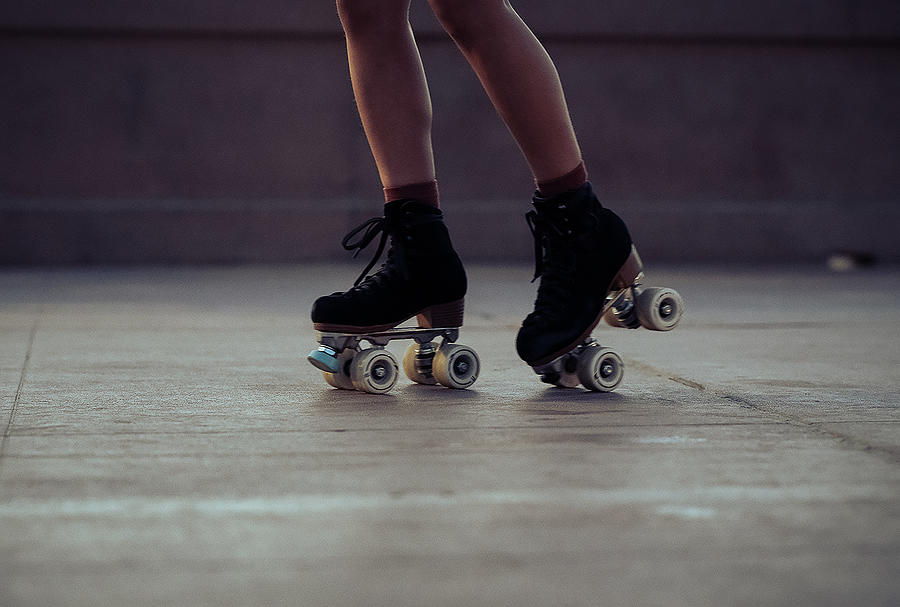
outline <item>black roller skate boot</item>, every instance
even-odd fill
[[[322,371],[326,382],[333,387],[380,394],[390,391],[395,384],[401,367],[409,379],[418,384],[439,384],[451,388],[462,389],[470,387],[478,377],[480,366],[478,356],[472,348],[456,343],[463,318],[466,277],[461,261],[452,246],[442,213],[432,206],[413,200],[398,200],[386,204],[384,217],[371,219],[350,232],[342,242],[345,249],[359,251],[381,234],[377,253],[350,290],[319,298],[312,308],[312,318],[320,346],[308,355],[309,362]],[[400,364],[386,347],[393,340],[413,340]],[[386,262],[372,275],[367,274],[381,256],[389,237],[390,241]],[[414,316],[417,320],[417,327],[397,327]]]
[[[398,200],[385,204],[384,217],[371,219],[348,233],[342,241],[344,249],[360,251],[380,234],[380,242],[376,254],[350,290],[321,297],[315,302],[312,311],[312,320],[317,331],[361,334],[382,331],[395,327],[413,317],[417,317],[419,327],[460,327],[463,321],[464,297],[467,287],[466,277],[461,261],[453,248],[440,210],[427,204],[412,200]],[[372,275],[367,274],[381,256],[389,237],[390,242],[385,263]]]
[[[588,182],[582,188],[550,198],[544,198],[536,193],[533,199],[534,210],[526,215],[535,243],[535,280],[541,278],[534,309],[524,320],[516,341],[517,353],[549,383],[568,386],[560,377],[567,373],[559,361],[570,352],[586,345],[586,341],[611,304],[609,294],[632,286],[641,274],[641,263],[624,222],[611,211],[602,207]],[[575,369],[569,369],[568,374],[574,377]]]

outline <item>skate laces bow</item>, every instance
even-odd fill
[[[354,283],[354,287],[359,286],[383,254],[388,238],[394,230],[391,221],[386,217],[374,217],[353,229],[342,239],[341,243],[343,248],[348,251],[354,251],[353,258],[357,257],[361,251],[365,248],[380,234],[379,244],[373,257]],[[363,234],[353,241],[360,233]],[[405,267],[401,262],[400,267]]]

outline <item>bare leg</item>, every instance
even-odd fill
[[[372,261],[351,289],[316,299],[311,316],[317,331],[359,334],[392,328],[414,317],[425,327],[437,322],[446,327],[461,327],[467,283],[462,263],[454,250],[438,204],[431,139],[431,104],[423,68],[408,20],[409,0],[337,0],[337,7],[346,36],[351,78],[359,112],[385,191],[384,218],[367,221],[347,235],[341,243],[348,250],[360,250],[381,233],[380,243]],[[390,244],[385,261],[374,274],[368,275],[386,246],[389,236]]]
[[[551,59],[541,44],[506,0],[429,0],[432,9],[476,73],[493,104],[516,140],[527,160],[537,181],[553,180],[571,171],[581,162],[581,153],[572,125],[558,73]]]
[[[337,0],[337,8],[346,37],[351,79],[358,109],[383,185],[387,188],[432,181],[435,175],[431,138],[432,107],[422,64],[408,20],[410,0]]]

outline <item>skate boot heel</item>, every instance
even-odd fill
[[[424,328],[452,328],[461,327],[463,323],[464,311],[464,299],[460,299],[452,302],[430,306],[421,311],[417,316],[418,326]]]
[[[643,275],[643,265],[640,257],[634,245],[632,245],[630,254],[613,280],[610,291],[617,290],[626,289],[639,282]]]

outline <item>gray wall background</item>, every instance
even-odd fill
[[[0,5],[0,263],[296,261],[345,257],[338,242],[347,229],[380,212],[380,184],[355,111],[339,22],[330,0],[178,1],[7,0]],[[664,261],[812,261],[840,249],[868,251],[891,263],[900,261],[900,6],[898,0],[697,0],[681,3],[658,0],[522,0],[512,3],[546,44],[560,71],[591,176],[606,203],[627,218],[645,259]],[[414,0],[413,19],[429,77],[435,111],[434,138],[443,206],[460,251],[467,260],[529,260],[532,250],[524,219],[532,188],[526,164],[462,58],[434,21],[423,0]]]

